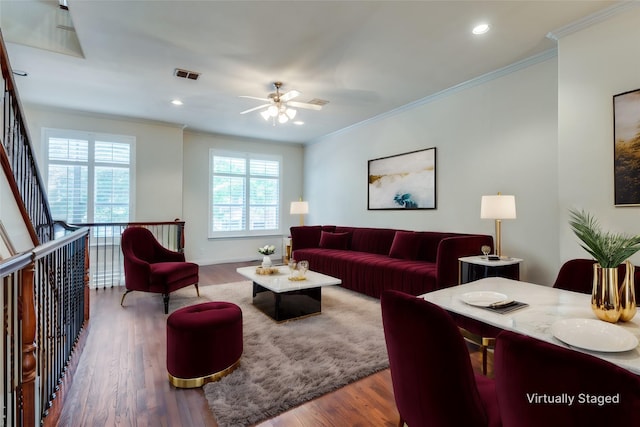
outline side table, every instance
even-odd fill
[[[459,277],[458,284],[462,284],[488,277],[502,277],[517,280],[519,280],[519,269],[520,263],[524,260],[517,258],[504,258],[494,261],[489,260],[484,256],[471,256],[459,258]]]
[[[499,260],[492,261],[485,256],[471,256],[459,258],[459,277],[458,284],[462,284],[488,277],[502,277],[517,280],[519,280],[519,265],[524,260],[517,258],[512,258],[506,257]],[[461,333],[465,339],[477,345],[482,353],[482,371],[486,376],[487,368],[488,351],[495,349],[495,338],[496,332],[483,330],[482,324],[471,321],[464,325],[464,327],[460,326]]]
[[[288,237],[283,237],[282,246],[283,244],[283,264],[288,264],[288,263],[291,258],[292,247],[291,238],[290,236],[286,236]]]

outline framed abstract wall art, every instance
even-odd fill
[[[368,161],[368,210],[379,210],[436,209],[436,147],[430,148],[387,157],[375,159]]]
[[[614,121],[614,197],[616,206],[640,206],[640,89],[615,95],[613,99]]]

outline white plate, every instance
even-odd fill
[[[478,291],[476,292],[471,292],[465,293],[461,296],[461,300],[467,304],[480,307],[487,307],[493,304],[508,300],[507,295],[501,293],[490,291]]]
[[[638,346],[638,339],[628,331],[621,327],[607,322],[593,319],[563,319],[553,323],[551,327],[553,336],[567,344],[573,346],[588,350],[602,352],[621,352],[631,350]]]

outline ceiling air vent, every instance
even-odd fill
[[[307,102],[310,104],[315,104],[313,105],[323,106],[329,103],[329,101],[321,99],[315,98]]]
[[[200,77],[200,73],[183,69],[176,68],[174,74],[176,76],[180,78],[190,79],[192,80],[196,80]]]

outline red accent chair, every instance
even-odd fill
[[[197,264],[185,261],[185,254],[172,251],[162,246],[148,229],[140,227],[131,227],[124,230],[121,239],[121,246],[124,258],[125,285],[127,290],[123,295],[121,301],[122,306],[126,296],[129,292],[136,291],[159,293],[163,294],[164,306],[164,313],[168,314],[169,293],[190,285],[194,285],[198,296],[199,269]]]
[[[395,400],[400,416],[399,427],[405,422],[410,426],[467,426],[501,426],[494,380],[473,372],[467,347],[461,334],[449,314],[439,307],[423,299],[393,290],[386,290],[381,297],[382,316]]]
[[[550,425],[568,427],[630,425],[636,423],[640,408],[640,375],[588,354],[572,350],[505,330],[497,336],[494,360],[494,369],[499,407],[504,427],[536,427]],[[570,406],[568,400],[569,396],[574,398]],[[608,397],[617,401],[605,401]],[[554,402],[549,399],[565,399]]]

